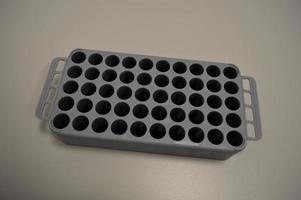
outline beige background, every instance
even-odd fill
[[[301,88],[300,68],[301,36],[301,1],[295,1],[131,1],[7,1],[0,1],[0,87],[1,91],[0,110],[0,199],[85,199],[168,199],[300,199],[301,193],[301,145],[300,116]],[[33,115],[51,59],[57,56],[67,56],[70,51],[77,47],[112,51],[235,63],[241,70],[242,74],[253,76],[257,80],[264,138],[258,142],[250,142],[243,152],[224,162],[181,157],[108,150],[97,148],[74,147],[65,145],[53,137],[50,132],[42,129],[41,122]]]

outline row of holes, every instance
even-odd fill
[[[130,106],[124,102],[120,102],[115,105],[114,109],[114,113],[118,116],[123,117],[129,114],[130,110]],[[112,106],[108,101],[102,100],[96,104],[95,109],[97,113],[103,115],[108,114],[111,110]],[[141,119],[146,117],[149,113],[149,109],[144,104],[139,104],[134,106],[133,111],[132,110],[134,116]],[[185,120],[186,116],[185,111],[180,108],[173,108],[170,113],[170,117],[173,121],[177,122],[181,122]],[[151,112],[151,116],[156,120],[164,120],[167,116],[167,112],[165,108],[161,106],[155,106]],[[82,99],[77,103],[76,107],[79,112],[86,113],[92,109],[93,105],[92,101],[88,99]],[[188,118],[191,122],[195,124],[201,124],[204,120],[204,116],[202,112],[198,110],[193,110],[189,112]],[[208,114],[207,119],[211,125],[218,126],[222,124],[223,120],[222,116],[219,112],[213,111]],[[236,128],[241,125],[241,119],[236,113],[231,113],[226,116],[226,121],[229,126]],[[74,104],[74,100],[70,97],[63,97],[58,103],[58,107],[63,111],[70,110]]]
[[[119,56],[114,55],[106,56],[105,63],[108,66],[113,67],[117,66],[120,62]],[[81,52],[76,52],[70,57],[73,62],[78,64],[83,62],[87,59],[85,53]],[[88,61],[91,65],[99,65],[103,61],[103,57],[99,54],[95,53],[89,56]],[[185,73],[187,71],[187,67],[185,63],[181,62],[177,62],[173,64],[173,69],[176,73],[181,74]],[[170,65],[168,61],[164,60],[159,60],[156,65],[157,70],[161,72],[166,72],[170,69]],[[140,60],[139,65],[141,69],[145,70],[149,70],[154,66],[153,61],[147,58],[143,58],[145,59]],[[209,65],[206,70],[207,74],[213,77],[218,77],[221,72],[218,66],[213,65]],[[228,66],[223,71],[226,78],[232,79],[236,78],[238,74],[235,68]],[[137,62],[135,58],[131,57],[127,57],[122,60],[122,65],[126,68],[132,68],[136,66]],[[195,63],[190,66],[190,72],[195,75],[201,75],[204,70],[202,65]]]
[[[111,125],[111,130],[114,134],[118,135],[122,135],[127,131],[128,127],[127,123],[123,120],[119,119],[114,121]],[[145,135],[147,131],[146,125],[142,121],[137,121],[132,124],[130,128],[130,132],[137,137],[141,137]],[[160,123],[156,123],[151,126],[149,131],[151,136],[156,139],[162,139],[166,134],[166,130],[164,126]],[[169,130],[169,134],[170,138],[176,141],[182,140],[185,136],[185,132],[184,128],[178,125],[173,125]],[[99,117],[92,122],[92,130],[97,133],[101,133],[107,130],[109,125],[106,119]],[[188,135],[191,141],[197,143],[203,142],[204,137],[204,133],[202,129],[197,127],[194,127],[189,130]],[[78,131],[82,131],[86,129],[89,125],[89,121],[87,117],[83,116],[77,116],[72,123],[73,128]],[[209,141],[213,144],[217,145],[222,143],[224,139],[222,132],[217,129],[211,129],[207,135]],[[230,131],[227,135],[227,142],[233,146],[239,146],[243,143],[243,139],[240,133],[236,131]],[[56,128],[61,129],[67,127],[70,121],[68,115],[64,114],[59,114],[53,119],[53,123]]]
[[[59,100],[58,106],[61,110],[65,111],[69,110],[73,107],[74,103],[73,98],[66,96]],[[190,95],[189,100],[190,104],[195,107],[199,107],[204,104],[204,100],[201,94],[194,93]],[[207,98],[207,103],[211,108],[216,109],[220,108],[222,106],[222,102],[221,98],[215,95],[212,95]],[[240,103],[238,99],[234,97],[227,97],[225,100],[225,104],[227,108],[234,111],[239,109]],[[168,99],[168,95],[165,91],[161,90],[154,91],[153,97],[154,101],[158,103],[165,103]],[[186,101],[186,96],[181,92],[174,92],[171,96],[171,100],[174,104],[179,105],[183,105]],[[127,99],[131,97],[132,91],[127,86],[123,86],[117,90],[117,96],[122,99]],[[142,101],[146,101],[151,96],[147,89],[141,88],[136,91],[135,96],[137,100]],[[78,102],[77,108],[82,107],[92,108],[92,101],[88,99],[83,99]],[[108,102],[109,103],[103,105],[110,107],[110,102],[104,100],[100,102]],[[86,108],[86,112],[90,111]],[[80,111],[83,112],[85,111]]]
[[[78,90],[79,86],[77,82],[73,81],[67,81],[63,86],[63,91],[67,94],[72,94],[76,92]],[[83,84],[81,88],[81,93],[86,96],[90,96],[96,92],[96,87],[94,83],[89,82],[84,84]],[[99,89],[99,93],[102,97],[107,98],[113,95],[114,91],[114,87],[113,86],[109,84],[104,84],[106,85],[102,85]],[[215,93],[220,91],[221,87],[220,83],[215,80],[211,80],[207,82],[207,86],[208,90]],[[225,91],[229,93],[230,94],[235,94],[237,93],[239,89],[236,83],[232,82],[226,82],[224,86]],[[183,83],[187,84],[186,83],[185,79],[179,78],[179,80],[178,81],[177,76],[173,81],[174,85],[176,88],[183,87]],[[200,89],[201,88],[199,84],[193,85],[195,84],[191,84],[192,88],[196,89]],[[132,93],[130,88],[126,86],[124,86],[122,90],[127,90],[127,92]],[[146,88],[147,92],[145,93],[149,93],[149,92]],[[190,82],[195,82],[194,78],[193,81]]]

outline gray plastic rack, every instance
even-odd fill
[[[36,111],[36,115],[43,120],[48,120],[50,128],[65,144],[95,146],[118,149],[217,159],[226,159],[245,148],[247,140],[257,140],[261,138],[261,127],[255,81],[252,77],[241,76],[238,68],[232,64],[169,58],[82,49],[74,49],[67,58],[55,58],[52,62]],[[247,125],[252,125],[255,134],[251,137],[247,132]],[[244,94],[249,94],[251,102],[246,105]],[[246,115],[246,108],[251,110],[252,118],[248,119]],[[248,89],[243,87],[243,79],[250,85]],[[61,70],[59,62],[65,62]]]

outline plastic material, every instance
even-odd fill
[[[49,127],[65,144],[95,146],[108,148],[187,156],[216,159],[226,159],[245,148],[247,140],[258,140],[262,137],[256,87],[254,79],[240,75],[239,69],[232,64],[190,60],[178,59],[81,49],[76,49],[66,58],[54,58],[38,104],[36,113],[39,118],[49,121]],[[247,132],[247,124],[253,125],[255,134],[251,137]],[[250,94],[251,98],[250,105],[245,104],[244,93]],[[253,118],[247,120],[245,108],[251,109]],[[250,88],[246,90],[241,82],[245,79],[249,81]],[[63,70],[59,71],[57,67],[60,60],[65,62]],[[60,76],[58,84],[53,80],[56,75]]]

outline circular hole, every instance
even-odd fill
[[[164,107],[160,106],[157,106],[153,108],[151,112],[152,117],[157,120],[162,120],[166,118],[167,114],[167,112]]]
[[[111,109],[111,105],[108,101],[104,100],[101,101],[96,104],[96,105],[95,109],[98,114],[102,114],[103,115],[109,113]]]
[[[53,120],[53,126],[58,129],[62,129],[68,126],[68,125],[70,121],[70,119],[68,115],[64,114],[59,114],[55,116]]]
[[[127,129],[127,124],[124,120],[118,119],[120,120],[116,120],[112,123],[111,128],[112,132],[117,135],[121,135],[125,133]]]
[[[83,116],[80,116],[76,117],[73,121],[72,125],[74,129],[78,131],[82,131],[88,127],[89,123],[89,121],[87,117]]]
[[[114,89],[111,85],[107,84],[105,85],[104,85],[100,87],[99,92],[100,96],[103,96],[101,97],[107,98],[113,95],[114,91]]]
[[[77,103],[77,107],[78,111],[83,112],[81,113],[85,113],[91,110],[93,106],[93,104],[91,100],[87,99],[82,99]]]
[[[150,75],[146,73],[142,73],[138,75],[137,79],[138,83],[142,85],[146,85],[150,84],[152,79]]]
[[[185,136],[185,131],[181,126],[177,125],[173,126],[172,126],[169,131],[169,135],[173,140],[178,141],[182,140]]]
[[[153,67],[153,63],[150,59],[144,58],[146,59],[142,59],[139,63],[140,68],[144,70],[149,70]]]
[[[213,65],[209,66],[207,68],[207,74],[213,77],[216,77],[220,75],[220,70],[217,66]]]
[[[71,56],[71,60],[75,63],[80,63],[84,62],[85,58],[86,60],[86,55],[82,52],[76,52]]]
[[[117,66],[118,65],[120,61],[118,57],[115,55],[111,55],[107,57],[105,61],[106,65],[110,66],[111,67]]]
[[[83,94],[87,96],[89,96],[95,93],[96,89],[96,86],[92,83],[85,83],[81,88],[82,95]]]
[[[195,75],[201,75],[203,72],[204,71],[202,66],[199,64],[192,64],[190,67],[190,72]]]
[[[227,140],[230,145],[231,143],[231,145],[236,147],[241,145],[243,142],[243,138],[239,132],[235,131],[230,131],[227,135]]]
[[[190,94],[189,101],[191,104],[192,105],[196,107],[199,107],[203,105],[204,101],[203,97],[202,96],[202,95],[195,93],[191,95]]]
[[[226,77],[230,79],[233,79],[237,77],[237,71],[232,67],[226,67],[223,71],[223,72],[225,76]]]
[[[182,62],[176,62],[175,64],[174,62],[173,69],[176,73],[182,74],[185,73],[187,69],[186,65]]]
[[[65,93],[70,94],[71,94],[77,91],[78,87],[79,87],[77,83],[74,81],[70,81],[66,82],[63,86],[63,89]]]
[[[66,111],[71,109],[72,108],[74,104],[74,100],[70,97],[64,97],[60,99],[58,103],[59,110],[60,108],[62,111]]]
[[[136,65],[136,61],[135,58],[131,57],[127,57],[123,59],[122,63],[125,68],[132,68]]]
[[[100,133],[105,131],[108,127],[108,123],[106,119],[102,118],[98,118],[94,120],[92,124],[92,130],[97,133]]]
[[[173,77],[172,83],[175,88],[180,89],[184,88],[186,85],[186,80],[182,77],[178,76],[174,78]]]
[[[192,110],[189,114],[189,118],[191,122],[195,124],[199,124],[203,122],[204,118],[204,116],[202,112],[198,110]]]
[[[226,91],[227,92],[230,94],[234,94],[238,92],[239,89],[237,84],[233,82],[227,82],[226,84],[225,82],[224,88]]]
[[[138,121],[139,122],[134,122],[131,126],[130,130],[133,135],[137,137],[143,137],[141,136],[145,135],[147,129],[146,125],[142,122]]]
[[[132,72],[128,71],[125,71],[121,73],[120,76],[120,80],[124,83],[130,83],[134,80],[134,76]]]
[[[222,103],[222,102],[221,98],[215,95],[212,95],[208,97],[207,100],[207,104],[212,108],[216,109],[220,107],[221,107]]]
[[[117,75],[115,71],[110,69],[109,69],[105,71],[104,71],[102,75],[102,77],[105,81],[110,82],[116,79]]]
[[[222,132],[216,129],[213,129],[209,131],[208,134],[208,140],[213,144],[217,145],[222,143],[224,138]]]
[[[207,117],[208,122],[212,125],[216,126],[220,126],[218,125],[222,124],[223,120],[222,115],[220,113],[216,112],[210,112]]]
[[[239,100],[234,97],[228,97],[227,99],[226,97],[225,103],[226,107],[231,110],[235,110],[239,109],[240,105],[240,104]]]
[[[128,87],[127,86],[124,86],[120,87],[117,91],[117,96],[121,99],[126,99],[130,98],[132,94],[132,90]]]
[[[214,80],[211,80],[207,82],[207,86],[208,90],[210,90],[212,92],[216,92],[220,91],[221,87],[221,85],[218,81]]]
[[[155,81],[156,85],[160,87],[164,87],[168,85],[169,81],[168,77],[164,75],[158,75],[157,77],[156,75]]]
[[[114,110],[115,114],[122,117],[127,115],[129,113],[130,109],[129,105],[123,102],[116,104]]]
[[[194,78],[190,80],[189,84],[192,89],[195,90],[199,91],[200,90],[203,88],[203,84],[204,85],[202,80],[197,78]]]
[[[170,69],[170,65],[167,61],[163,60],[161,60],[157,62],[156,67],[158,71],[162,72],[166,72]]]
[[[147,107],[146,106],[142,104],[140,104],[136,105],[133,109],[133,115],[138,118],[140,119],[144,118],[148,115],[148,111],[149,112]]]
[[[164,137],[166,133],[166,129],[165,128],[162,124],[158,123],[154,124],[150,127],[150,134],[153,138],[158,139],[160,139]]]
[[[159,90],[155,91],[153,95],[153,99],[158,103],[162,103],[166,102],[168,98],[168,94],[163,90]]]
[[[186,96],[181,92],[176,92],[172,94],[171,99],[173,103],[177,105],[181,105],[185,103],[186,99]]]
[[[99,74],[100,74],[98,69],[97,69],[93,67],[88,69],[87,69],[85,73],[85,77],[90,80],[94,80],[94,79],[98,78]]]
[[[103,57],[99,54],[96,53],[91,55],[90,56],[88,60],[88,62],[92,65],[97,65],[101,63],[103,59]]]
[[[75,78],[79,77],[82,73],[82,69],[78,66],[73,66],[69,68],[67,72],[67,75],[71,78]]]
[[[226,118],[226,121],[228,125],[234,128],[236,128],[240,126],[241,124],[241,119],[237,114],[231,113],[232,114],[228,114]]]
[[[182,122],[185,118],[186,116],[184,110],[183,110],[180,108],[175,108],[171,110],[170,115],[171,119],[176,122]]]
[[[204,133],[203,130],[197,127],[194,127],[190,129],[188,133],[188,135],[191,141],[196,142],[194,143],[199,143],[203,141],[204,137]]]
[[[146,89],[145,88],[141,88],[139,89],[135,92],[135,96],[137,100],[141,101],[145,101],[148,100],[150,96],[150,92]]]

